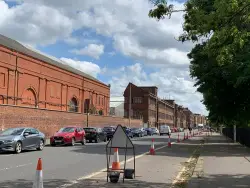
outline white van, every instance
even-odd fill
[[[166,125],[161,125],[159,131],[160,135],[162,135],[166,134],[167,135],[171,135],[171,131],[170,126]]]

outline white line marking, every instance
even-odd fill
[[[73,185],[77,183],[82,180],[87,179],[89,179],[93,177],[102,173],[107,170],[107,168],[103,168],[105,169],[102,169],[98,171],[85,176],[84,176],[72,181],[69,183],[61,185],[59,188],[65,188]],[[150,151],[146,152],[142,154],[135,156],[135,159],[141,158],[142,157],[150,153],[148,152]],[[168,147],[168,145],[163,145],[165,146],[162,146],[158,148],[155,149],[155,151]],[[132,157],[128,159],[127,158],[126,162],[129,162],[133,160],[134,158]],[[124,164],[125,161],[124,160],[120,162],[120,164]],[[175,144],[177,142],[171,142],[171,144]]]
[[[11,169],[18,168],[30,165],[33,163],[26,163],[28,164],[16,165],[18,166],[13,166],[6,168],[0,169],[0,171],[10,170]]]

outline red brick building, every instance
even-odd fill
[[[202,124],[206,125],[207,124],[206,120],[206,116],[199,114],[194,114],[194,125],[197,126],[198,124]]]
[[[175,127],[187,128],[186,117],[185,113],[184,112],[184,107],[177,104],[175,104]]]
[[[60,60],[56,60],[33,50],[7,37],[0,35],[0,122],[2,127],[13,127],[23,125],[42,127],[44,131],[46,126],[51,126],[52,130],[64,125],[74,124],[86,125],[86,117],[84,113],[98,114],[107,117],[109,110],[110,87],[91,76],[64,64]],[[104,124],[110,124],[113,119],[98,118],[100,126]],[[122,119],[113,122],[126,122]],[[95,125],[98,124],[94,119],[92,118]],[[53,123],[52,119],[59,119]],[[35,121],[30,121],[31,116]],[[25,110],[26,107],[33,110]],[[23,112],[30,113],[25,115]]]
[[[192,113],[193,112],[188,109],[188,108],[184,108],[183,111],[186,117],[186,126],[189,127],[189,126],[193,127],[194,125],[194,114]]]
[[[158,98],[158,88],[154,86],[150,87],[139,87],[131,83],[129,83],[124,92],[125,103],[124,106],[124,114],[125,118],[129,118],[129,113],[130,95],[131,93],[131,112],[130,117],[132,117],[136,119],[142,119],[145,127],[154,127],[152,126],[158,127],[158,126],[163,124],[167,124],[171,126],[174,126],[174,105],[165,100]]]

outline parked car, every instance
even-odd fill
[[[76,142],[77,143],[81,143],[83,145],[87,144],[86,143],[85,132],[83,128],[81,127],[73,126],[70,126],[62,128],[53,135],[50,139],[51,146],[62,145],[70,145],[74,146]]]
[[[176,133],[174,132],[178,132],[178,129],[176,127],[172,127],[171,130],[171,132]]]
[[[147,132],[145,128],[141,127],[143,128],[140,128],[142,133],[142,136],[147,136]]]
[[[159,130],[155,127],[151,127],[151,132],[152,130],[153,135],[159,135]]]
[[[128,136],[128,137],[133,138],[134,136],[134,135],[131,129],[127,127],[124,127],[124,129],[126,133]]]
[[[143,133],[141,129],[139,128],[132,128],[131,131],[132,132],[134,137],[142,137],[143,135]]]
[[[3,151],[13,151],[18,154],[19,153],[20,153],[24,150],[32,149],[43,150],[45,143],[45,134],[34,128],[24,127],[20,128],[10,128],[5,130],[0,133],[0,150]]]
[[[152,136],[154,132],[153,131],[151,128],[146,128],[145,130],[147,131],[147,135]]]
[[[104,129],[93,127],[87,127],[89,128],[84,128],[86,134],[85,138],[86,136],[86,140],[89,140],[87,141],[92,142],[93,140],[97,143],[101,141],[102,141],[106,142],[107,140],[107,135],[105,131],[102,130]]]
[[[104,126],[103,131],[106,132],[107,138],[107,140],[110,140],[112,138],[116,128],[112,126],[108,126],[110,127],[105,127]]]
[[[184,128],[179,127],[178,130],[178,132],[184,132]]]
[[[166,125],[161,125],[160,128],[159,133],[160,131],[160,135],[165,135],[163,134],[170,135],[171,135],[171,131],[170,126]]]

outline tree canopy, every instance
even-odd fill
[[[247,125],[250,119],[250,29],[250,0],[187,0],[182,10],[175,9],[175,7],[164,0],[155,0],[153,9],[149,11],[149,17],[159,20],[169,17],[176,12],[184,12],[183,34],[179,36],[179,41],[184,42],[190,40],[197,43],[188,55],[191,61],[190,68],[190,76],[196,80],[195,84],[198,88],[198,91],[203,94],[203,102],[209,112],[209,118],[211,122],[224,123],[228,125],[236,124]]]

